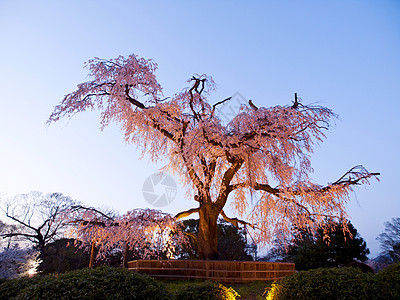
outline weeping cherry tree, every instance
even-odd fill
[[[257,241],[262,244],[290,234],[291,228],[308,228],[318,226],[327,218],[340,221],[347,217],[345,207],[354,185],[365,184],[379,173],[371,173],[361,166],[353,167],[337,180],[324,186],[314,183],[310,177],[312,170],[310,159],[313,150],[325,137],[324,133],[336,115],[326,107],[302,105],[297,99],[289,106],[258,107],[252,102],[242,106],[240,112],[226,125],[217,114],[218,107],[231,98],[211,104],[208,98],[215,89],[213,78],[202,75],[196,75],[189,79],[187,88],[169,98],[165,98],[155,75],[157,63],[134,55],[107,60],[95,58],[87,62],[90,80],[78,85],[76,90],[66,95],[60,104],[56,106],[48,121],[49,124],[87,110],[101,110],[101,123],[102,129],[112,122],[119,124],[127,143],[133,143],[153,160],[168,159],[168,164],[164,169],[178,175],[197,204],[194,208],[177,214],[176,218],[182,218],[194,213],[199,214],[199,230],[198,239],[200,259],[216,259],[218,255],[217,244],[217,218],[221,216],[236,226],[249,225],[254,227]],[[225,212],[228,203],[238,217],[229,217]],[[256,201],[251,200],[250,194],[257,194]]]

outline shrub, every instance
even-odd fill
[[[38,276],[34,279],[27,279],[11,280],[0,285],[0,294],[2,299],[7,299],[11,298],[18,299],[169,299],[170,297],[163,285],[150,277],[123,269],[104,267],[93,269],[85,269],[73,271],[57,275]]]
[[[40,279],[40,277],[35,277],[31,278],[27,277],[20,277],[22,278],[14,279],[5,279],[1,281],[0,282],[0,299],[2,300],[11,299],[17,296],[20,291],[31,285],[33,285],[37,283]]]
[[[391,265],[386,268],[379,271],[376,276],[378,288],[379,288],[379,293],[382,298],[380,299],[400,299],[400,263],[396,263]]]
[[[209,281],[207,281],[200,283],[188,283],[187,285],[176,292],[175,297],[178,300],[235,300],[239,295],[234,289],[225,287],[221,284]]]
[[[280,300],[291,299],[376,299],[377,292],[374,275],[365,273],[358,269],[350,267],[344,268],[323,268],[300,272],[291,276],[286,277],[273,285],[267,296],[267,300],[278,299]]]

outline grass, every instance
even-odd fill
[[[244,283],[226,284],[222,284],[228,288],[231,287],[241,296],[239,300],[257,300],[266,299],[266,291],[272,286],[272,281],[266,282],[256,281],[258,282]],[[174,281],[162,280],[169,292],[175,293],[181,289],[189,284],[194,283],[199,283],[204,281]]]
[[[264,282],[257,281],[255,282],[239,284],[226,284],[227,287],[232,287],[241,296],[240,300],[251,300],[255,299],[257,300],[262,299],[266,299],[266,294],[267,294],[266,290],[268,291],[272,284],[272,281]]]

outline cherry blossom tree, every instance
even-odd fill
[[[204,75],[196,75],[188,80],[189,87],[169,98],[164,98],[161,86],[156,79],[155,73],[157,66],[153,61],[131,55],[108,60],[96,58],[89,60],[86,66],[89,70],[90,80],[78,85],[76,90],[66,95],[60,104],[56,106],[48,121],[49,124],[86,110],[100,110],[102,129],[112,122],[119,124],[127,143],[134,143],[143,153],[147,153],[153,161],[167,158],[169,162],[165,167],[165,171],[169,171],[180,176],[182,182],[188,189],[188,195],[193,194],[198,206],[178,214],[177,218],[185,217],[193,213],[199,213],[199,231],[200,257],[204,259],[217,259],[217,220],[219,216],[236,225],[256,225],[259,244],[266,243],[281,235],[289,234],[291,226],[304,227],[321,223],[327,217],[342,219],[346,217],[345,206],[354,185],[365,184],[379,173],[371,173],[361,166],[353,167],[337,180],[324,186],[314,183],[309,176],[312,171],[310,155],[315,147],[325,138],[324,131],[328,129],[335,115],[330,109],[318,106],[304,105],[296,98],[292,105],[266,108],[257,106],[250,100],[227,125],[218,116],[218,106],[230,100],[230,98],[211,104],[208,99],[215,86],[213,79]],[[228,200],[231,207],[241,219],[228,217],[225,212]],[[251,204],[249,194],[257,195],[258,200]]]
[[[66,212],[66,217],[62,218],[68,223],[72,225],[67,233],[67,235],[81,242],[80,246],[91,250],[90,267],[93,266],[95,255],[94,249],[97,248],[97,259],[106,258],[112,251],[123,251],[124,266],[126,263],[126,255],[128,250],[134,251],[139,257],[145,258],[165,256],[170,259],[179,254],[180,249],[184,247],[188,247],[188,239],[180,229],[180,225],[173,216],[163,213],[159,210],[141,209],[132,210],[127,212],[121,216],[112,216],[94,208],[81,206],[75,206]]]

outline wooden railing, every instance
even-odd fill
[[[128,263],[128,269],[154,277],[173,280],[188,280],[192,279],[213,280],[221,282],[228,282],[232,283],[237,282],[266,281],[276,280],[295,273],[295,265],[291,263],[263,262],[243,261],[217,261],[195,260],[135,260]]]

